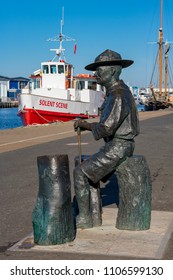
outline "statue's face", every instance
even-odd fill
[[[98,68],[97,66],[95,73],[96,79],[98,84],[103,85],[106,83],[108,83],[112,76],[110,66],[99,66]]]
[[[114,79],[118,80],[119,78],[119,76],[121,72],[122,67],[117,65],[118,66],[98,66],[96,69],[95,74],[98,85],[99,84],[103,86],[110,83],[111,82],[113,77],[114,77]]]

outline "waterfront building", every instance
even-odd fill
[[[29,83],[30,79],[22,77],[18,77],[12,78],[4,76],[0,76],[0,102],[6,102],[13,101],[17,101],[17,96],[20,92],[21,94],[21,90],[29,87]]]

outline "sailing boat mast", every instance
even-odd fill
[[[157,56],[158,64],[158,90],[156,90],[154,99],[160,101],[158,100],[163,101],[163,99],[168,99],[168,91],[167,87],[168,79],[168,53],[170,49],[170,45],[166,42],[163,41],[163,26],[162,28],[163,23],[162,19],[163,13],[163,0],[160,0],[160,22],[158,38],[158,52]],[[152,95],[154,92],[154,87],[152,84],[152,78],[150,83],[151,85],[150,87],[152,91]],[[163,65],[164,67],[164,78],[163,75]],[[153,75],[152,73],[152,77],[153,79]],[[165,49],[164,47],[165,45]],[[164,54],[164,58],[163,56]],[[157,95],[156,93],[157,91]]]
[[[171,79],[169,71],[168,55],[170,48],[170,42],[164,42],[163,29],[162,25],[163,25],[162,19],[163,11],[163,0],[160,0],[160,22],[158,38],[158,48],[157,55],[152,75],[150,83],[150,87],[153,98],[150,105],[154,108],[165,108],[169,105],[170,93],[172,90],[172,88],[170,92],[170,88],[168,91],[168,84],[169,80],[171,83]],[[158,63],[158,85],[157,89],[156,86],[154,89],[153,79],[154,71],[156,67],[156,60]],[[164,74],[163,71],[163,66],[164,68]]]
[[[163,96],[162,95],[162,73],[163,63],[162,59],[163,47],[163,35],[162,20],[162,16],[163,4],[163,0],[160,0],[160,21],[159,36],[159,42],[158,40],[159,48],[159,97]]]
[[[168,101],[168,91],[167,87],[168,79],[168,54],[170,47],[168,44],[168,42],[166,42],[165,45],[165,100]]]

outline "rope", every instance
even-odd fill
[[[40,114],[39,114],[35,108],[33,108],[33,109],[37,115],[47,122],[47,123],[51,124],[49,123],[59,123],[57,122],[65,123],[62,121],[56,120],[52,122],[53,121],[50,121],[45,118]]]
[[[39,114],[35,108],[33,108],[33,109],[37,115],[49,123],[51,123],[51,122]]]

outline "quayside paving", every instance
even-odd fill
[[[105,223],[111,221],[111,226],[109,234],[114,233],[116,238],[121,239],[114,251],[107,239],[105,244],[99,250],[79,249],[78,244],[86,248],[86,238],[89,238],[90,246],[96,236],[92,230],[92,240],[89,232],[85,232],[87,236],[80,236],[80,240],[76,240],[75,246],[68,251],[64,250],[58,251],[54,249],[41,251],[36,248],[33,250],[19,250],[13,247],[27,237],[32,231],[31,217],[38,191],[38,177],[37,164],[36,160],[38,155],[67,153],[69,157],[70,172],[73,197],[73,179],[74,157],[78,155],[77,136],[73,129],[73,122],[31,127],[26,127],[0,131],[0,167],[1,175],[0,186],[1,204],[0,219],[1,223],[0,232],[0,259],[4,260],[17,259],[15,260],[30,259],[117,259],[173,259],[173,238],[172,229],[173,198],[172,185],[173,177],[172,172],[173,150],[172,140],[173,138],[173,109],[139,113],[141,133],[136,139],[136,143],[135,154],[141,154],[145,156],[148,162],[151,171],[153,192],[152,193],[152,203],[153,225],[151,232],[147,232],[142,235],[130,232],[131,236],[125,231],[122,236],[118,236],[113,224],[115,220],[114,214],[117,208],[116,202],[117,196],[114,181],[110,181],[101,187],[104,194],[102,198]],[[91,133],[85,132],[82,135],[82,154],[91,154],[97,151],[102,144],[102,141],[94,141]],[[141,237],[148,245],[149,251],[139,250],[139,241]],[[134,251],[132,255],[134,234],[137,245],[134,244]],[[130,240],[130,249],[128,250],[128,240]],[[149,237],[150,243],[146,242]],[[104,241],[104,235],[101,235]],[[92,119],[88,121],[96,121]],[[11,248],[15,250],[8,250]]]
[[[73,126],[74,120],[69,122],[59,122],[51,124],[40,125],[36,125],[6,130],[0,130],[0,153],[22,148],[43,143],[60,139],[67,138],[71,136],[75,136],[76,134],[74,131]],[[139,112],[139,117],[140,121],[157,117],[168,115],[173,113],[173,109],[169,109],[165,110],[151,111],[143,112]],[[88,119],[89,122],[97,121],[99,119]],[[87,133],[89,132],[84,132]]]

